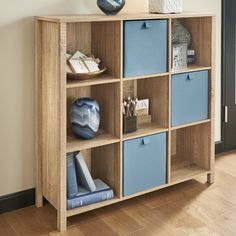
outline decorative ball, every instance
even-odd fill
[[[123,8],[125,4],[125,0],[97,0],[97,4],[98,6],[105,14],[110,15],[115,15]]]
[[[96,134],[98,130],[100,122],[100,109],[98,104],[96,100],[89,98],[80,98],[76,100],[75,100],[72,105],[70,109],[70,120],[73,133],[77,136],[84,139],[92,139]]]

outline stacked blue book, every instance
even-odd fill
[[[91,204],[111,199],[115,196],[114,195],[113,190],[106,184],[102,180],[98,179],[93,180],[86,164],[83,157],[81,151],[76,153],[68,153],[67,156],[67,209],[71,209]]]

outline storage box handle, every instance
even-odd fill
[[[189,80],[193,80],[193,78],[191,74],[188,74],[187,79]]]
[[[148,29],[152,28],[152,24],[151,26],[150,22],[146,21],[143,23],[143,27],[146,29]]]
[[[145,137],[142,139],[142,143],[145,145],[149,144],[151,142],[150,139],[151,138]]]

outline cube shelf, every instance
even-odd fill
[[[54,206],[57,212],[57,230],[64,231],[67,227],[67,218],[71,216],[109,205],[150,192],[192,179],[199,175],[207,175],[207,181],[212,184],[214,180],[214,84],[215,70],[214,66],[215,26],[215,15],[203,13],[184,13],[180,14],[124,14],[115,16],[91,15],[59,16],[42,16],[36,17],[36,152],[36,207],[43,207],[43,197],[47,199],[50,204]],[[91,172],[93,178],[99,178],[113,188],[115,197],[110,200],[93,204],[75,209],[67,210],[67,186],[66,153],[76,151],[81,151]],[[83,140],[73,135],[70,124],[70,107],[74,100],[83,97],[90,97],[96,100],[100,107],[101,120],[99,130],[95,137],[90,140]],[[191,94],[187,93],[182,101],[188,101],[188,108],[181,110],[180,115],[184,114],[184,120],[172,127],[172,112],[173,98],[174,89],[181,94],[181,89],[172,88],[172,77],[178,78],[178,74],[190,74],[186,78],[191,79],[191,75],[201,71],[208,71],[208,83],[203,84],[204,101],[200,103],[197,98],[191,99]],[[196,64],[180,71],[172,71],[172,51],[171,32],[173,19],[177,19],[190,31],[192,38],[191,48],[196,50]],[[66,53],[74,53],[79,50],[85,54],[93,54],[100,59],[107,68],[105,73],[88,80],[68,80],[66,74]],[[122,101],[129,96],[136,97],[140,99],[149,99],[151,122],[140,125],[137,131],[127,134],[123,134],[123,116]],[[124,190],[124,184],[125,176],[135,176],[132,172],[137,162],[140,168],[146,167],[146,174],[151,166],[151,174],[156,175],[155,166],[163,181],[157,176],[157,184],[151,184],[152,176],[148,180],[150,185],[143,183],[139,190],[130,192],[125,197]],[[204,113],[209,115],[196,119],[185,119],[189,113],[194,113],[199,103],[204,106]],[[141,58],[135,58],[135,47],[129,52],[127,46],[132,40],[137,40],[136,45],[140,47]],[[137,151],[134,157],[130,148],[124,163],[125,147],[129,143],[135,143]],[[126,31],[126,22],[130,22],[129,26],[132,31],[133,25],[138,33],[137,37],[133,39],[133,35]],[[147,35],[153,35],[153,40],[160,44],[156,45]],[[153,137],[163,137],[163,141],[159,142]],[[163,161],[161,167],[158,163],[160,155]],[[132,56],[138,64],[132,66]],[[125,74],[127,58],[129,69]],[[184,103],[178,101],[175,108]],[[141,179],[144,174],[139,170]],[[132,166],[127,169],[127,163]],[[147,51],[151,55],[144,55]]]
[[[171,132],[171,182],[177,182],[185,178],[187,178],[201,174],[203,174],[210,171],[210,162],[209,157],[211,149],[210,148],[211,139],[209,129],[210,131],[210,123],[205,123],[189,127],[183,128],[178,129]]]
[[[169,107],[169,76],[162,76],[160,77],[148,78],[141,80],[133,80],[123,81],[123,100],[130,96],[132,97],[136,97],[139,99],[149,99],[149,113],[152,117],[151,123],[143,124],[139,127],[137,131],[129,134],[124,134],[123,137],[125,139],[133,137],[137,137],[150,134],[154,132],[155,133],[161,132],[166,129],[168,129],[169,115],[168,111]]]
[[[120,135],[120,83],[110,83],[106,84],[96,85],[67,89],[67,151],[74,151],[82,149],[89,147],[93,147],[106,144],[113,143],[119,141]],[[98,102],[100,109],[100,129],[95,138],[90,141],[77,138],[73,135],[70,125],[70,119],[69,114],[71,105],[75,99],[84,97],[90,97],[94,99]]]

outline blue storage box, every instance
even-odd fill
[[[168,27],[167,20],[139,20],[135,21],[125,21],[124,24],[124,69],[123,76],[126,77],[140,76],[142,75],[162,73],[167,72],[168,59],[168,52],[167,48],[168,42]]]
[[[209,97],[208,90],[208,71],[201,71],[197,72],[180,74],[172,76],[172,126],[182,125],[194,122],[203,120],[208,119],[208,95]]]
[[[158,134],[135,139],[124,142],[123,149],[123,195],[125,196],[146,190],[155,187],[162,185],[166,183],[166,133],[162,133]]]

